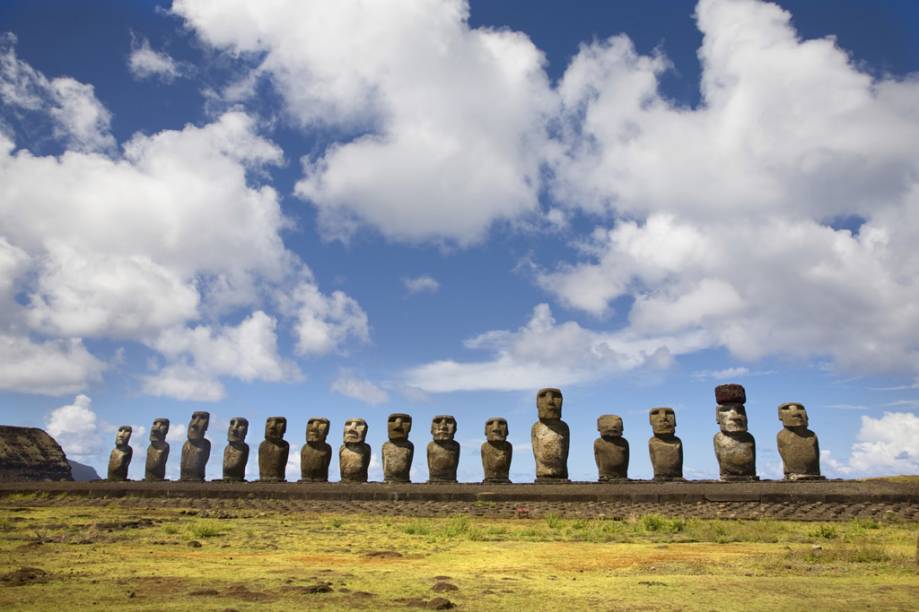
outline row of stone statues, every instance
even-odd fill
[[[713,440],[723,481],[756,480],[755,441],[747,429],[745,389],[736,383],[716,386],[716,420],[720,429]],[[538,421],[532,426],[531,441],[536,467],[536,482],[568,482],[569,427],[561,418],[563,398],[559,388],[543,388],[537,394]],[[786,480],[821,479],[817,436],[809,430],[807,412],[801,403],[784,403],[777,408],[783,428],[776,437]],[[655,481],[683,480],[683,443],[676,435],[676,416],[672,407],[651,408],[649,418],[654,436],[648,442]],[[593,444],[600,482],[628,480],[629,444],[623,435],[623,419],[616,415],[602,415],[596,423],[600,436]],[[461,447],[454,439],[457,426],[454,416],[434,416],[431,428],[432,440],[426,448],[430,482],[456,482]],[[413,419],[406,413],[389,414],[387,425],[388,440],[382,447],[384,482],[409,482],[415,447],[408,439]],[[508,483],[513,452],[506,419],[494,416],[485,422],[485,441],[480,448],[485,483]],[[367,482],[371,453],[370,446],[365,442],[368,426],[365,420],[354,417],[344,422],[343,443],[339,450],[340,477],[343,482]],[[306,443],[301,450],[301,482],[327,482],[332,449],[326,442],[331,422],[319,417],[307,420]],[[284,417],[268,417],[258,455],[260,481],[284,482],[290,445],[283,437],[288,423]],[[205,437],[210,418],[208,412],[193,412],[181,454],[180,480],[203,482],[212,444]],[[250,446],[245,442],[249,425],[246,418],[236,417],[230,421],[223,461],[223,481],[244,481]],[[163,480],[170,447],[166,440],[170,420],[158,417],[152,425],[145,469],[145,480]],[[126,480],[133,449],[129,446],[131,427],[122,425],[116,435],[116,447],[111,453],[108,471],[109,480]]]

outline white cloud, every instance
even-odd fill
[[[293,310],[297,320],[294,331],[297,338],[297,353],[309,355],[322,355],[334,350],[351,338],[365,342],[369,340],[369,327],[367,315],[355,300],[339,290],[323,295],[314,284],[306,282],[297,286],[289,292],[290,296],[287,302],[287,308]]]
[[[589,330],[572,321],[556,324],[548,305],[541,304],[534,308],[532,317],[526,325],[515,331],[500,330],[487,332],[465,342],[466,348],[489,350],[493,357],[482,361],[459,362],[451,360],[436,361],[413,368],[405,373],[407,384],[427,392],[448,392],[462,390],[516,390],[537,388],[549,384],[559,386],[587,382],[641,368],[667,368],[677,355],[706,348],[712,341],[705,332],[692,332],[676,336],[643,337],[629,331],[608,333]]]
[[[867,416],[861,416],[861,426],[847,462],[843,463],[834,459],[828,451],[822,451],[823,459],[831,470],[843,475],[870,476],[919,473],[919,416],[908,412],[885,412],[883,416],[878,418]]]
[[[370,404],[378,404],[385,403],[388,399],[388,395],[386,391],[368,380],[357,377],[350,370],[341,369],[331,386],[331,390],[342,395]]]
[[[702,380],[710,379],[715,380],[725,380],[737,378],[749,375],[751,371],[745,367],[732,367],[719,370],[708,370],[696,372],[692,374],[694,378]]]
[[[360,223],[372,225],[389,238],[409,241],[448,240],[466,244],[480,240],[492,222],[537,211],[541,155],[547,144],[545,124],[556,103],[543,68],[544,56],[525,35],[505,30],[469,29],[467,2],[460,0],[399,0],[383,3],[293,1],[270,3],[177,1],[172,6],[206,43],[235,55],[259,58],[256,73],[270,80],[283,97],[288,114],[304,127],[332,126],[360,136],[329,148],[319,159],[303,159],[304,175],[295,192],[318,208],[325,236],[345,238]],[[254,90],[252,77],[232,94]]]
[[[0,389],[19,392],[52,395],[70,394],[84,389],[89,383],[101,380],[105,364],[88,352],[79,339],[69,339],[34,341],[27,337],[0,333]]]
[[[168,83],[181,75],[180,67],[174,59],[166,53],[152,49],[148,40],[144,38],[132,41],[132,50],[128,62],[129,70],[135,79],[157,78]]]
[[[82,394],[76,396],[72,404],[58,407],[51,412],[46,419],[47,432],[60,444],[67,455],[79,458],[95,455],[102,451],[102,446],[96,414],[91,407],[92,401],[90,397]]]
[[[90,85],[79,82],[69,77],[48,78],[43,74],[17,58],[15,51],[16,37],[10,33],[0,35],[0,100],[6,105],[28,111],[42,111],[47,113],[53,122],[54,135],[66,142],[70,148],[87,152],[112,150],[116,142],[110,132],[111,114],[95,96],[94,88]]]
[[[436,279],[429,275],[421,275],[416,277],[404,278],[403,283],[406,289],[410,294],[414,294],[427,292],[434,293],[438,291],[440,287],[439,283]]]

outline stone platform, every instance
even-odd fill
[[[302,512],[363,512],[418,516],[461,514],[503,517],[556,515],[587,518],[596,517],[619,518],[651,513],[702,518],[780,518],[794,520],[846,520],[854,518],[919,521],[919,483],[877,480],[859,481],[830,480],[805,482],[766,481],[721,483],[716,481],[595,483],[486,485],[482,484],[289,483],[157,482],[78,482],[0,483],[0,503],[68,504],[73,503],[115,503],[136,506],[174,505],[212,511],[250,509]]]

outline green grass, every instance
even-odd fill
[[[86,607],[161,610],[184,609],[405,609],[437,596],[445,596],[463,610],[686,609],[792,610],[797,609],[913,609],[919,594],[916,554],[917,523],[889,523],[866,520],[831,523],[800,523],[788,521],[721,521],[646,515],[625,519],[567,519],[553,514],[544,518],[488,519],[459,515],[440,519],[351,514],[339,515],[248,509],[244,500],[222,504],[220,513],[194,512],[175,505],[145,508],[86,505],[77,498],[58,505],[8,498],[0,501],[0,575],[31,566],[48,572],[47,582],[17,586],[0,586],[0,609],[81,609]],[[448,581],[459,590],[440,593],[431,591],[436,581]],[[329,584],[331,591],[314,593],[318,586]]]

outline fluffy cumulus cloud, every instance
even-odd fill
[[[370,404],[380,404],[388,401],[388,393],[384,390],[369,380],[363,379],[357,376],[350,370],[342,369],[332,384],[331,390],[339,394]]]
[[[802,41],[791,26],[789,14],[773,4],[751,0],[701,0],[695,14],[703,35],[701,103],[695,108],[678,107],[659,94],[659,78],[669,65],[662,55],[640,56],[624,35],[583,46],[560,81],[564,151],[554,159],[553,193],[563,204],[619,218],[611,228],[598,229],[586,244],[586,259],[541,272],[538,281],[564,304],[597,315],[609,314],[618,298],[629,296],[628,330],[646,337],[702,333],[740,359],[753,361],[769,354],[829,360],[839,368],[861,372],[917,370],[919,345],[919,254],[914,247],[919,237],[919,86],[917,79],[874,78],[860,70],[832,38]]]
[[[842,475],[871,476],[890,474],[919,474],[919,416],[909,412],[885,412],[883,416],[876,418],[868,416],[861,416],[861,425],[847,461],[836,461],[828,451],[823,451],[823,458],[830,470]]]
[[[149,42],[145,37],[133,40],[131,52],[128,59],[128,67],[132,75],[137,79],[143,79],[156,78],[168,83],[182,75],[182,70],[177,62],[166,53],[152,49]]]
[[[161,371],[144,379],[147,392],[189,399],[217,399],[223,395],[219,377],[272,381],[297,379],[298,369],[278,354],[278,326],[292,330],[310,329],[301,351],[315,356],[334,350],[351,337],[368,338],[367,316],[354,300],[341,292],[321,293],[308,267],[283,245],[280,233],[286,226],[274,188],[257,183],[263,167],[284,161],[280,149],[257,134],[256,122],[244,112],[227,112],[206,125],[133,136],[116,156],[71,144],[61,156],[40,156],[15,146],[9,137],[0,135],[0,334],[0,388],[47,393],[71,393],[98,379],[105,365],[87,350],[85,340],[110,339],[142,343],[163,359]],[[21,108],[34,103],[41,112],[55,116],[55,85],[7,51],[1,64],[3,101]]]
[[[481,239],[493,220],[513,218],[538,209],[539,171],[546,140],[545,123],[556,102],[543,69],[544,56],[525,35],[504,30],[472,29],[467,24],[469,7],[464,0],[400,0],[382,3],[299,1],[265,3],[177,0],[172,7],[208,44],[257,61],[254,72],[241,82],[250,86],[264,76],[283,96],[288,114],[302,126],[332,128],[359,136],[345,139],[316,158],[304,159],[304,176],[295,191],[317,207],[327,236],[344,237],[364,222],[391,238],[410,241],[430,239],[470,243]]]
[[[604,332],[587,329],[572,321],[557,324],[548,305],[540,304],[534,310],[530,321],[520,329],[490,331],[465,341],[466,348],[491,353],[486,359],[461,362],[450,360],[435,361],[411,369],[404,374],[407,384],[427,392],[446,392],[464,390],[518,390],[538,388],[547,384],[560,386],[594,381],[605,376],[620,374],[642,368],[660,368],[669,366],[675,356],[704,348],[712,341],[703,331],[677,337],[663,336],[648,338],[629,331]]]
[[[76,396],[72,404],[61,406],[53,410],[46,419],[47,432],[59,443],[67,456],[86,457],[98,454],[102,448],[99,427],[96,414],[92,409],[92,401],[90,397],[82,394]]]
[[[422,275],[415,277],[403,278],[403,285],[409,294],[428,293],[435,293],[440,289],[440,284],[436,279],[429,275]]]

